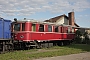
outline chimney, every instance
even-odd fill
[[[68,12],[69,24],[70,25],[74,26],[74,22],[75,24],[74,19],[74,12],[70,12],[69,14]]]

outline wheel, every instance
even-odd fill
[[[64,42],[62,41],[58,41],[57,44],[59,46],[63,46],[64,44]]]
[[[62,40],[61,42],[61,46],[64,46],[64,42]]]

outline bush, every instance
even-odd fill
[[[87,43],[88,44],[90,45],[90,38]]]
[[[88,36],[88,33],[87,32],[83,33],[81,33],[78,29],[75,34],[75,38],[74,42],[77,44],[90,44],[90,40]],[[83,37],[83,38],[82,39],[82,37]]]
[[[75,33],[75,38],[74,42],[78,44],[81,44],[82,43],[82,39],[81,38],[82,34],[78,29]]]
[[[74,41],[74,43],[79,44],[83,43],[82,42],[82,39],[78,37],[76,37]]]

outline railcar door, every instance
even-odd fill
[[[31,30],[32,32],[30,34],[30,39],[33,40],[37,40],[37,36],[36,29],[36,24],[32,23],[31,24]]]
[[[11,21],[5,20],[4,25],[4,38],[9,39],[11,38],[11,27],[10,29],[11,25]]]
[[[72,27],[68,27],[68,31],[67,38],[70,39],[71,37],[71,31],[72,33],[71,28]]]

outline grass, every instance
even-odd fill
[[[74,54],[86,52],[90,52],[90,47],[89,49],[90,45],[77,44],[75,45],[65,46],[61,47],[57,46],[49,48],[37,49],[26,50],[22,51],[24,50],[18,51],[16,51],[3,54],[0,54],[0,60],[30,60],[38,58],[49,57],[58,56],[65,55]]]

